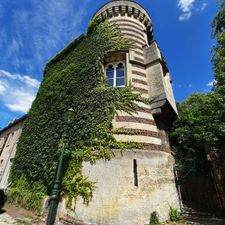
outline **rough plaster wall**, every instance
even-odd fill
[[[156,63],[147,68],[147,76],[149,87],[150,99],[153,99],[158,97],[165,92],[165,89],[163,81],[164,78],[163,75],[162,67],[161,67],[160,63]]]
[[[157,42],[153,42],[148,48],[145,48],[145,60],[146,64],[152,63],[153,62],[158,59],[161,59],[161,54],[156,43]]]
[[[170,103],[176,112],[177,112],[176,104],[173,93],[171,82],[171,78],[169,73],[168,71],[164,78],[165,85],[166,95],[167,93],[167,98]]]
[[[77,218],[84,220],[84,221],[99,225],[143,225],[149,223],[150,213],[154,211],[158,211],[161,221],[168,219],[169,207],[179,208],[178,198],[174,180],[173,167],[174,162],[173,158],[170,154],[163,152],[141,150],[135,152],[131,150],[123,151],[123,156],[117,151],[114,158],[109,161],[100,160],[95,165],[91,165],[88,163],[84,163],[83,168],[83,173],[91,180],[96,183],[96,189],[92,200],[87,207],[83,204],[81,199],[78,199],[75,212]],[[137,160],[138,183],[140,183],[138,187],[134,186],[133,159]],[[68,213],[64,207],[63,214]]]
[[[170,146],[168,134],[167,132],[168,132],[165,125],[159,117],[158,119],[156,115],[155,120],[156,124],[158,129],[159,135],[162,142],[162,149],[164,149],[166,151],[170,152]]]

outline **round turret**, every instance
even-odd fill
[[[108,83],[113,86],[117,86],[117,71],[119,65],[123,65],[124,71],[124,85],[131,84],[134,93],[140,93],[143,98],[148,99],[150,98],[150,93],[145,62],[145,49],[149,47],[149,44],[152,40],[152,34],[151,36],[152,26],[150,17],[144,8],[135,2],[127,0],[114,0],[106,4],[95,13],[94,17],[100,23],[106,19],[112,23],[116,23],[125,37],[133,41],[133,45],[127,54],[123,52],[113,54],[113,53],[105,58],[105,70],[106,76],[113,74],[115,79],[110,79],[111,83]],[[168,147],[162,147],[162,140],[160,139],[158,130],[152,114],[150,105],[141,103],[139,105],[138,112],[132,115],[119,111],[113,122],[113,126],[115,130],[121,131],[113,136],[119,141],[131,141],[141,143],[144,149],[153,150],[159,150],[168,151]]]
[[[107,3],[102,7],[95,13],[94,17],[96,17],[98,21],[102,21],[106,19],[109,19],[109,21],[113,21],[117,23],[122,26],[121,27],[122,31],[124,31],[123,26],[131,27],[139,36],[138,39],[144,39],[144,41],[140,44],[143,45],[148,44],[151,40],[148,39],[152,39],[152,25],[150,17],[146,11],[142,6],[135,2],[130,0],[114,0]]]

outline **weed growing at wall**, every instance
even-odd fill
[[[170,216],[170,221],[177,222],[177,221],[181,221],[183,218],[182,214],[181,213],[178,209],[173,209],[175,208],[170,207],[169,218]]]
[[[113,88],[106,85],[103,69],[104,57],[111,52],[119,50],[127,50],[131,45],[130,41],[124,38],[116,25],[110,25],[108,20],[88,30],[87,36],[82,36],[75,40],[53,59],[47,64],[44,75],[45,75],[39,91],[25,122],[22,134],[18,144],[16,156],[13,164],[10,178],[13,183],[12,186],[17,187],[21,177],[25,177],[29,185],[34,185],[38,182],[45,186],[48,195],[52,188],[58,159],[60,153],[58,147],[63,134],[65,132],[69,135],[68,146],[64,162],[64,176],[62,188],[62,194],[68,198],[69,205],[73,204],[71,200],[79,195],[83,197],[85,203],[88,203],[91,197],[94,186],[87,178],[83,177],[81,173],[83,160],[94,164],[99,159],[104,159],[109,160],[111,156],[111,149],[117,148],[121,149],[129,147],[137,147],[137,143],[126,143],[116,142],[112,134],[112,120],[117,110],[129,112],[134,112],[136,109],[135,101],[142,101],[139,95],[132,93],[130,87],[118,88]],[[66,123],[68,116],[67,111],[71,108],[75,111],[70,118],[70,125]]]
[[[150,216],[150,220],[149,225],[161,225],[160,221],[159,223],[158,213],[155,211],[153,212],[152,212]]]

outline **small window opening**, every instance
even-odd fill
[[[138,187],[138,179],[137,166],[137,161],[135,158],[133,161],[133,166],[134,180],[134,186]]]
[[[0,150],[0,157],[2,153],[4,148],[5,147],[9,137],[9,135],[8,133],[6,137],[4,137],[4,141],[2,146]]]
[[[125,86],[125,67],[124,63],[120,62],[118,63],[114,63],[110,64],[106,67],[106,71],[107,83],[109,86],[116,87],[121,87]]]
[[[153,32],[150,27],[147,27],[147,35],[148,43],[150,46],[154,38],[153,36]]]

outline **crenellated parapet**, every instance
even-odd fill
[[[100,9],[96,12],[95,16],[101,21],[105,19],[110,18],[116,16],[123,16],[127,15],[128,17],[132,17],[139,21],[146,27],[151,27],[152,23],[151,24],[151,20],[148,14],[142,6],[141,6],[137,3],[132,1],[116,0],[117,1],[112,1],[106,4]]]

